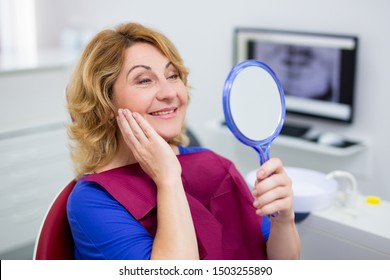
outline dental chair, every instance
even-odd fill
[[[66,208],[68,198],[76,182],[77,181],[73,180],[62,189],[54,200],[45,216],[36,240],[33,257],[36,260],[69,260],[74,259],[73,251],[74,247],[74,243],[68,222]]]

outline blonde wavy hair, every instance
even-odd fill
[[[114,118],[112,120],[112,114],[116,109],[112,102],[113,86],[118,77],[123,65],[125,54],[125,50],[138,42],[146,42],[158,48],[172,63],[176,68],[181,79],[187,88],[188,69],[184,66],[182,58],[173,43],[165,36],[159,32],[136,23],[125,23],[114,28],[101,31],[87,44],[74,71],[67,89],[67,108],[73,121],[68,127],[68,133],[71,140],[71,155],[74,166],[76,178],[86,173],[90,173],[110,162],[117,151],[118,135],[118,127]],[[188,145],[188,138],[185,134],[185,126],[183,126],[181,133],[168,142],[175,145]]]

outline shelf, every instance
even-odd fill
[[[280,146],[288,147],[302,150],[326,155],[342,157],[349,156],[356,154],[363,151],[367,148],[366,144],[362,141],[358,140],[353,140],[357,144],[350,145],[347,147],[339,147],[327,145],[322,144],[305,139],[305,138],[280,135],[274,140],[273,145]],[[220,119],[209,123],[209,128],[217,132],[227,134],[233,135],[227,127],[223,123]]]
[[[303,150],[329,155],[336,156],[349,156],[360,152],[366,149],[366,145],[362,142],[357,143],[353,145],[346,147],[338,147],[321,144],[307,140],[302,138],[292,137],[281,135],[279,135],[272,144],[283,146],[290,147]]]

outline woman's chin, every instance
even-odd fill
[[[181,124],[179,125],[174,125],[176,126],[170,125],[171,126],[166,125],[164,126],[160,125],[157,127],[158,126],[153,126],[153,123],[152,125],[156,131],[164,140],[168,141],[173,139],[179,135],[180,135],[182,128]]]
[[[165,133],[167,132],[162,133],[158,132],[158,133],[164,140],[168,142],[176,137],[180,134],[180,132],[178,133]]]

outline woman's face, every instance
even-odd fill
[[[174,66],[157,48],[150,44],[144,43],[137,43],[125,50],[125,60],[118,78],[114,84],[113,91],[113,103],[117,109],[122,108],[126,108],[133,112],[138,112],[146,119],[162,138],[169,140],[179,135],[185,119],[188,100],[187,89],[183,82],[180,78],[177,70]]]

